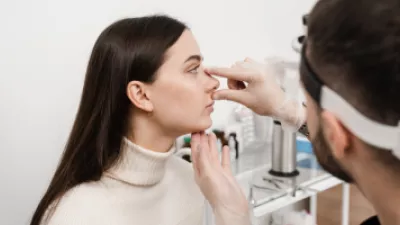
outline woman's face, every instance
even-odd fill
[[[219,86],[218,80],[205,73],[202,64],[202,58],[199,47],[192,33],[187,29],[177,41],[166,53],[166,58],[164,63],[157,72],[156,79],[149,87],[149,100],[152,105],[152,117],[157,123],[161,125],[161,128],[172,133],[181,135],[192,132],[205,130],[213,124],[210,116],[213,111],[213,102],[211,95]]]

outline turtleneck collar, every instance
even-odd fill
[[[172,150],[162,153],[149,150],[135,144],[125,137],[124,136],[121,146],[121,157],[115,166],[105,173],[105,175],[132,185],[145,186],[153,185],[159,182],[163,177],[165,173],[166,168],[166,164],[168,160],[173,153]]]

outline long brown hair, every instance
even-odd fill
[[[130,81],[135,80],[149,83],[154,81],[156,72],[163,62],[166,51],[176,42],[187,27],[182,23],[165,15],[154,15],[145,17],[122,19],[108,26],[99,36],[93,48],[88,65],[80,104],[73,127],[66,145],[64,153],[48,188],[37,207],[32,219],[30,225],[39,225],[43,219],[45,213],[50,205],[70,189],[79,184],[90,181],[95,181],[100,179],[104,171],[111,167],[119,158],[122,138],[126,134],[129,112],[131,105],[126,93],[126,87]]]

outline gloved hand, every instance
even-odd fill
[[[210,204],[213,209],[217,225],[251,225],[248,203],[242,190],[232,174],[230,164],[230,159],[229,148],[224,145],[221,162],[219,159],[219,155],[217,151],[216,141],[217,141],[215,134],[195,133],[197,134],[192,134],[191,142],[192,156],[192,162],[195,173],[195,179],[202,192]]]
[[[250,59],[238,62],[230,68],[207,68],[205,71],[209,74],[228,78],[228,89],[216,91],[213,95],[214,100],[231,100],[242,104],[249,108],[258,114],[273,117],[278,120],[289,125],[299,128],[303,125],[305,118],[305,112],[303,106],[287,96],[280,86],[285,74],[285,69],[277,58],[266,59],[266,63],[260,63]]]

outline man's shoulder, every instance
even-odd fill
[[[377,216],[372,216],[374,217],[371,217],[362,223],[361,225],[380,225],[380,224],[379,220]]]

